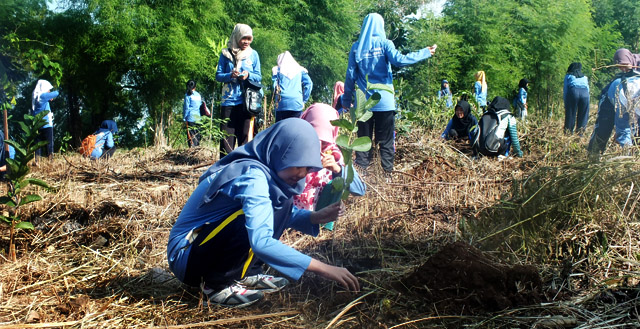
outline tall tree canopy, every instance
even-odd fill
[[[254,30],[253,48],[260,53],[264,83],[270,88],[270,75],[278,54],[287,50],[308,70],[314,82],[313,101],[329,101],[333,82],[344,79],[349,49],[357,38],[362,19],[368,12],[377,12],[384,16],[388,36],[402,52],[413,51],[437,43],[439,47],[435,57],[422,64],[394,70],[401,104],[436,93],[442,79],[448,79],[454,92],[471,89],[475,71],[483,70],[488,74],[489,96],[512,96],[519,80],[524,77],[531,80],[530,101],[538,111],[547,112],[561,101],[563,77],[570,62],[581,61],[595,86],[603,85],[611,74],[605,71],[590,72],[590,68],[608,64],[616,48],[625,45],[635,51],[638,47],[640,12],[633,0],[569,0],[560,2],[551,0],[448,0],[441,16],[427,15],[421,18],[410,15],[429,1],[411,0],[301,0],[297,1],[259,0],[240,2],[217,0],[66,0],[64,8],[55,12],[48,11],[45,0],[4,0],[0,6],[0,82],[10,95],[22,95],[14,112],[18,114],[28,111],[33,84],[37,78],[50,79],[62,92],[53,107],[57,123],[56,136],[58,140],[68,131],[76,144],[105,119],[116,119],[121,127],[121,146],[135,146],[154,141],[158,144],[173,143],[165,132],[167,128],[179,129],[182,102],[186,80],[193,79],[198,82],[198,89],[209,103],[219,100],[220,84],[215,82],[215,72],[219,54],[236,23],[249,24]]]

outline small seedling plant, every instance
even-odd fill
[[[368,136],[364,136],[355,138],[358,128],[358,122],[364,122],[370,119],[373,114],[370,110],[381,100],[381,94],[376,91],[367,100],[365,93],[357,87],[356,92],[356,106],[349,109],[349,118],[344,117],[336,120],[331,121],[332,125],[341,128],[341,134],[337,137],[336,142],[341,151],[345,164],[344,168],[347,172],[346,179],[342,177],[338,177],[333,180],[332,184],[334,191],[341,191],[341,200],[345,201],[348,197],[350,192],[349,187],[354,178],[353,151],[366,152],[372,148],[372,141]],[[375,89],[393,93],[393,88],[384,84],[371,84],[367,83],[367,90]]]
[[[7,173],[5,177],[7,181],[8,186],[6,195],[0,197],[0,204],[7,205],[8,211],[0,214],[0,219],[9,226],[10,231],[9,254],[9,259],[16,262],[15,239],[16,231],[22,229],[33,229],[34,227],[30,222],[22,220],[20,214],[22,206],[42,199],[40,195],[29,192],[27,188],[30,185],[40,186],[50,191],[49,185],[42,180],[28,177],[30,172],[29,162],[34,158],[35,150],[48,144],[47,141],[37,141],[38,130],[47,123],[43,118],[48,114],[48,111],[43,111],[34,116],[24,114],[24,121],[18,123],[22,131],[22,135],[16,136],[16,140],[5,140],[5,142],[15,148],[15,159],[7,158]]]

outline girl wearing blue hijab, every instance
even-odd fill
[[[110,158],[114,154],[116,149],[113,136],[118,132],[117,124],[112,120],[104,120],[101,124],[100,128],[94,133],[96,140],[94,148],[90,156],[91,160],[96,160],[102,158]]]
[[[210,302],[230,306],[247,306],[261,299],[264,293],[279,290],[288,283],[288,279],[260,274],[262,261],[290,279],[298,280],[306,270],[339,283],[348,290],[359,291],[358,280],[346,269],[325,264],[299,252],[279,241],[280,236],[286,228],[294,228],[304,233],[318,235],[319,225],[337,219],[340,209],[339,202],[315,212],[293,208],[293,197],[303,191],[307,173],[322,169],[319,138],[311,124],[299,118],[290,118],[278,122],[258,135],[250,142],[234,150],[208,169],[200,178],[200,183],[185,205],[170,233],[167,251],[169,267],[179,280],[189,285],[200,286]]]
[[[359,39],[354,44],[350,50],[345,82],[345,90],[342,100],[342,107],[347,108],[354,102],[356,86],[365,93],[367,99],[377,91],[379,91],[382,99],[371,109],[373,117],[365,122],[358,122],[358,137],[367,136],[371,138],[375,134],[375,140],[379,143],[381,163],[385,172],[390,173],[393,169],[394,157],[395,103],[394,94],[376,89],[367,90],[367,81],[372,84],[385,84],[393,90],[391,65],[402,67],[427,59],[435,53],[435,45],[404,55],[397,51],[393,42],[386,38],[383,17],[376,13],[371,13],[366,16],[363,23]],[[356,158],[355,163],[359,166],[366,169],[370,164],[372,153],[368,152],[356,152]]]

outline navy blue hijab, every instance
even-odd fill
[[[100,127],[96,133],[97,134],[98,133],[110,131],[111,133],[116,134],[118,131],[117,124],[112,120],[105,120],[101,123]]]
[[[295,186],[289,185],[277,175],[278,172],[290,167],[307,167],[312,172],[322,169],[320,143],[316,132],[310,123],[298,118],[289,118],[278,122],[269,128],[261,132],[250,142],[232,151],[209,168],[199,179],[199,183],[214,173],[217,174],[204,196],[200,206],[213,200],[222,186],[226,183],[245,173],[252,167],[263,171],[269,183],[269,194],[274,208],[278,208],[295,195],[302,193],[305,185],[305,179],[301,179]]]

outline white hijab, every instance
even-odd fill
[[[46,93],[50,91],[53,87],[51,83],[46,80],[40,79],[37,83],[32,95],[32,113],[35,112],[37,103],[40,101],[40,96],[44,93]]]
[[[252,53],[253,49],[249,46],[244,50],[239,49],[239,43],[242,38],[249,36],[253,38],[252,30],[250,26],[243,24],[236,24],[227,44],[227,48],[222,50],[222,54],[229,59],[233,61],[233,57],[235,57],[234,67],[238,70],[240,70],[240,63]]]
[[[300,66],[297,62],[292,56],[289,51],[285,51],[285,52],[278,55],[277,62],[277,66],[273,67],[272,71],[273,75],[277,75],[278,71],[283,75],[290,79],[291,79],[301,72],[308,72],[304,67]]]

